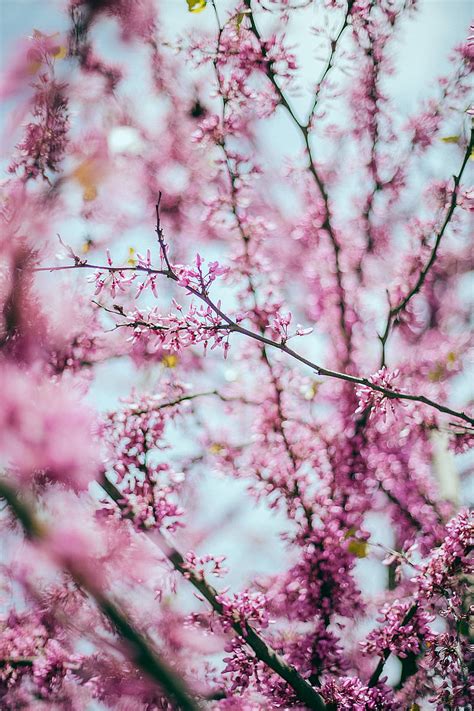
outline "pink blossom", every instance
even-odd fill
[[[17,146],[18,153],[8,168],[10,172],[20,174],[24,180],[33,179],[40,176],[47,181],[48,174],[58,172],[65,153],[69,123],[68,114],[68,102],[64,91],[65,87],[50,81],[48,77],[41,74],[35,87],[36,91],[32,109],[33,121],[27,124],[24,137]]]
[[[396,72],[412,61],[423,18],[414,12],[416,1],[326,0],[318,4],[305,0],[175,2],[171,10],[155,0],[63,0],[65,35],[33,32],[28,42],[14,34],[0,93],[5,95],[9,177],[0,187],[0,524],[2,535],[0,650],[0,707],[11,709],[211,709],[217,711],[467,708],[470,701],[467,636],[473,528],[466,498],[472,467],[466,452],[474,440],[468,388],[471,187],[466,177],[470,159],[472,27],[448,58],[432,45],[441,73],[412,88],[419,99],[410,111]]]
[[[382,625],[369,634],[363,644],[363,651],[368,654],[373,653],[382,654],[387,650],[399,657],[404,658],[409,654],[418,654],[423,643],[430,645],[435,638],[428,624],[434,619],[423,611],[418,610],[411,616],[411,606],[410,602],[404,603],[397,600],[392,603],[385,605],[378,620]]]
[[[115,478],[123,499],[123,510],[132,514],[135,526],[139,529],[148,529],[161,526],[173,532],[181,524],[179,519],[183,516],[183,510],[178,501],[178,494],[183,478],[166,463],[153,461],[153,450],[158,451],[164,447],[164,433],[167,421],[172,419],[174,411],[167,412],[160,409],[160,399],[141,398],[127,402],[122,409],[109,414],[101,429],[101,435],[107,446],[109,455],[109,467]],[[113,514],[115,508],[106,503],[103,509]]]
[[[189,286],[201,293],[207,294],[213,281],[220,276],[226,276],[229,272],[229,267],[222,266],[216,261],[208,262],[207,271],[203,271],[203,258],[197,253],[195,261],[195,266],[190,266],[174,265],[174,269],[177,276],[179,285],[185,287]]]
[[[79,400],[79,392],[74,393],[66,383],[42,382],[38,374],[25,372],[15,367],[2,365],[0,369],[3,397],[3,406],[0,416],[0,451],[4,465],[12,467],[18,480],[26,485],[35,481],[61,481],[76,489],[84,489],[95,479],[98,465],[98,449],[93,437],[94,419],[92,412]]]
[[[362,385],[357,389],[357,393],[359,400],[359,404],[356,413],[360,413],[365,412],[367,408],[370,408],[370,417],[378,415],[385,419],[389,410],[392,414],[395,412],[393,401],[389,399],[385,393],[376,391],[368,386]],[[393,387],[393,382],[399,377],[399,370],[390,372],[384,367],[369,378],[370,382],[387,389],[396,391]]]

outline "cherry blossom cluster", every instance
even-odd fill
[[[390,693],[388,689],[383,687],[379,687],[370,688],[362,683],[357,677],[351,677],[339,680],[332,678],[324,684],[323,692],[328,700],[329,704],[333,704],[335,708],[360,709],[367,709],[367,711],[375,711],[382,708],[388,711],[394,711],[398,707],[390,698]]]
[[[217,577],[222,577],[229,571],[222,565],[225,560],[225,556],[215,556],[211,554],[207,554],[203,556],[199,556],[193,551],[188,551],[186,554],[186,564],[193,573],[204,578],[205,571],[209,571],[210,574]]]
[[[184,477],[183,473],[174,471],[167,462],[158,461],[157,454],[165,448],[164,435],[166,424],[173,416],[173,410],[161,408],[161,398],[140,397],[126,402],[120,410],[110,413],[101,427],[101,439],[106,445],[110,458],[106,471],[111,473],[122,498],[121,503],[122,514],[131,516],[134,524],[138,529],[163,528],[173,532],[180,524],[183,511],[178,502],[179,490]],[[104,510],[112,514],[117,510],[105,501]]]
[[[221,266],[217,261],[208,263],[206,273],[202,270],[203,260],[201,256],[197,254],[195,262],[195,267],[184,267],[177,265],[173,268],[177,276],[179,285],[187,288],[191,287],[203,294],[207,295],[210,287],[217,277],[228,274],[230,268]]]
[[[211,343],[211,350],[217,347],[223,348],[225,357],[229,349],[229,325],[222,320],[212,307],[201,304],[191,304],[187,312],[178,302],[172,301],[176,312],[163,316],[158,308],[153,308],[146,311],[135,310],[126,315],[128,319],[124,325],[133,329],[132,343],[135,344],[143,339],[156,350],[158,348],[177,353],[190,346],[203,343],[205,351]]]
[[[47,181],[52,174],[59,172],[61,162],[64,158],[68,141],[69,118],[67,93],[65,85],[56,80],[54,69],[55,60],[64,58],[66,51],[58,35],[49,36],[35,30],[29,49],[25,46],[15,72],[30,78],[34,95],[31,108],[32,120],[26,125],[24,136],[17,146],[17,155],[10,164],[9,171],[18,174],[25,181],[41,177]]]
[[[37,612],[19,614],[12,612],[0,622],[2,632],[0,642],[0,653],[2,657],[2,666],[0,676],[7,689],[16,689],[16,700],[20,703],[21,697],[28,698],[28,680],[33,681],[35,692],[44,700],[53,699],[68,679],[73,684],[73,676],[81,666],[83,658],[81,654],[75,654],[51,634],[51,625],[46,615]],[[23,693],[19,690],[24,686]]]
[[[371,632],[367,637],[364,643],[363,649],[365,653],[383,653],[387,650],[401,658],[406,658],[409,653],[418,654],[422,643],[429,645],[433,643],[434,636],[428,624],[434,619],[426,613],[417,609],[413,613],[410,603],[402,603],[396,600],[394,603],[388,604],[381,610],[381,617],[377,619],[382,625]]]
[[[267,627],[269,623],[265,597],[261,594],[257,593],[247,593],[246,592],[236,595],[235,593],[232,598],[224,593],[219,593],[216,599],[222,607],[220,622],[224,629],[228,629],[232,625],[236,623],[242,626],[244,638],[247,634],[246,627],[247,623],[252,624],[257,624],[258,628],[263,628]]]
[[[474,542],[474,522],[471,513],[467,511],[462,511],[446,525],[446,538],[426,564],[417,580],[420,590],[420,598],[429,600],[436,596],[452,595],[458,593],[466,583],[463,577],[463,571],[469,572],[469,559]]]
[[[388,412],[395,413],[394,405],[384,393],[376,391],[365,385],[358,388],[357,393],[359,400],[359,404],[356,413],[362,413],[370,408],[370,416],[378,415],[385,419]],[[399,377],[399,371],[389,372],[385,366],[379,371],[368,379],[373,383],[394,391],[393,383]]]

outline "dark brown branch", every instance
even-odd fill
[[[342,25],[334,40],[331,40],[331,48],[328,60],[318,83],[313,102],[306,124],[308,128],[310,126],[319,101],[321,90],[325,79],[334,65],[334,59],[339,42],[346,28],[349,24],[349,20],[354,2],[354,0],[348,0],[346,11]]]
[[[18,657],[9,657],[0,659],[0,669],[9,666],[13,668],[28,667],[32,667],[34,662],[34,658]]]
[[[263,345],[261,351],[261,358],[269,372],[272,385],[274,389],[278,416],[278,429],[293,469],[293,486],[291,490],[284,486],[284,493],[289,494],[292,498],[300,501],[305,515],[305,520],[311,529],[312,523],[312,511],[303,501],[296,476],[298,465],[297,459],[286,435],[283,423],[285,419],[282,406],[282,391],[276,376],[265,345]],[[238,198],[237,175],[232,167],[231,160],[225,138],[224,136],[219,143],[223,152],[230,186],[230,207],[236,222],[238,231],[242,241],[246,266],[245,274],[250,292],[252,296],[255,312],[258,312],[258,297],[251,270],[252,266],[249,249],[251,238],[242,221],[238,207]],[[220,43],[223,30],[214,0],[212,4],[215,13],[218,30],[218,34],[216,56],[213,62],[214,70],[219,89],[219,93],[222,99],[222,126],[226,124],[226,110],[228,99],[223,90],[223,84],[219,69],[219,61]],[[265,335],[265,323],[259,317],[257,325],[260,334]]]
[[[174,274],[172,266],[169,260],[167,246],[164,238],[164,234],[161,225],[160,210],[160,206],[162,195],[160,190],[158,200],[156,206],[156,232],[162,256],[167,268],[166,273],[169,275]]]
[[[368,378],[356,376],[322,367],[306,358],[287,346],[285,342],[278,342],[245,328],[231,319],[210,299],[208,295],[188,285],[185,287],[188,293],[194,295],[208,305],[227,325],[229,332],[239,333],[278,350],[313,369],[319,375],[345,381],[357,385],[363,385],[375,391],[383,393],[387,398],[419,402],[425,404],[439,411],[461,419],[474,426],[474,419],[465,413],[448,407],[434,401],[422,395],[415,395],[389,389],[371,382]],[[84,268],[97,269],[103,271],[118,271],[119,268],[81,263],[83,264],[55,267],[45,267],[35,268],[31,271],[60,271],[65,269]],[[174,281],[178,281],[176,274],[172,271],[140,267],[129,267],[130,270],[138,270],[146,273],[163,275]]]
[[[115,267],[107,265],[95,265],[88,263],[85,259],[77,263],[70,265],[64,265],[52,267],[36,267],[31,271],[38,272],[44,272],[46,271],[51,272],[83,268],[94,269],[102,271],[107,271],[111,273],[118,272],[132,271],[135,272],[140,271],[151,274],[156,274],[170,277],[169,270],[164,270],[148,269],[147,267],[143,267],[139,265],[133,266],[127,266]]]

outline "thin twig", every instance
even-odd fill
[[[161,226],[160,210],[160,206],[162,195],[160,190],[158,200],[156,206],[156,231],[161,252],[163,258],[167,267],[167,271],[168,275],[175,274],[169,260],[166,242],[165,242],[163,230]]]
[[[212,311],[221,317],[222,321],[226,324],[229,332],[239,333],[278,350],[313,369],[319,375],[345,381],[357,385],[363,385],[375,391],[382,393],[388,398],[418,402],[425,404],[439,411],[461,419],[474,426],[474,418],[461,411],[457,411],[434,401],[422,395],[415,395],[393,390],[371,382],[368,378],[352,375],[323,367],[304,357],[294,350],[288,347],[284,341],[278,342],[260,334],[247,329],[231,319],[206,294],[188,285],[184,288],[190,293],[208,305]],[[60,271],[65,269],[84,268],[98,269],[104,271],[116,271],[120,268],[82,263],[83,264],[54,267],[41,267],[33,268],[32,271]],[[178,278],[173,269],[167,270],[159,270],[143,267],[129,267],[130,270],[138,270],[151,275],[158,274],[177,282]],[[223,330],[224,326],[219,325],[219,330]],[[148,327],[153,328],[152,323]]]
[[[383,334],[379,336],[382,346],[382,366],[385,365],[385,351],[386,343],[390,333],[393,322],[406,307],[411,300],[421,289],[426,279],[429,272],[436,260],[439,247],[446,230],[450,222],[457,205],[459,185],[466,166],[471,155],[474,144],[474,130],[472,128],[469,141],[459,173],[453,176],[454,181],[454,185],[449,206],[443,223],[437,235],[430,255],[425,265],[419,274],[415,284],[401,300],[398,304],[389,309],[386,325]]]
[[[351,344],[351,331],[347,324],[345,292],[340,261],[341,248],[338,237],[333,227],[331,209],[329,203],[329,196],[324,182],[317,169],[310,141],[310,124],[312,117],[312,112],[316,107],[318,96],[316,96],[315,103],[309,116],[308,123],[304,124],[298,120],[288,100],[276,79],[276,74],[273,69],[273,60],[268,59],[268,53],[259,31],[256,25],[251,6],[251,0],[245,0],[245,4],[248,10],[247,16],[250,22],[250,28],[259,44],[262,56],[265,61],[265,72],[276,92],[280,103],[287,111],[293,122],[300,132],[307,152],[309,163],[308,167],[320,194],[324,205],[325,219],[321,228],[327,231],[334,253],[335,271],[338,290],[338,303],[340,315],[339,319],[341,331],[345,342],[346,354],[344,365],[348,364],[350,358]]]
[[[277,488],[281,489],[294,500],[300,500],[305,516],[305,520],[308,526],[312,528],[312,511],[303,500],[297,478],[298,462],[287,436],[283,424],[285,420],[282,403],[282,390],[275,373],[265,345],[263,345],[261,351],[261,358],[269,372],[271,381],[274,391],[278,417],[278,430],[281,437],[293,471],[291,490],[286,486]],[[238,206],[238,193],[237,180],[238,176],[232,167],[231,159],[224,135],[219,143],[224,155],[226,167],[230,185],[230,207],[235,219],[240,237],[242,241],[246,266],[245,274],[253,302],[256,316],[259,309],[257,293],[252,274],[252,264],[249,250],[251,238],[242,220]],[[219,67],[219,61],[220,46],[223,30],[214,0],[212,4],[214,9],[218,31],[216,56],[213,62],[214,70],[219,89],[219,94],[222,99],[222,126],[226,124],[226,108],[228,104],[228,98],[225,94]],[[257,318],[257,326],[261,335],[265,334],[265,324],[261,318]]]
[[[318,104],[323,84],[327,76],[334,65],[334,59],[339,42],[345,30],[348,26],[354,0],[348,0],[345,14],[342,25],[334,40],[331,40],[331,50],[326,65],[318,82],[312,106],[311,107],[306,124],[306,127],[310,128]]]

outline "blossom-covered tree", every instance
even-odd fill
[[[0,482],[2,541],[0,644],[0,706],[5,709],[216,709],[242,711],[274,709],[470,709],[468,623],[473,528],[464,486],[472,464],[466,452],[474,438],[468,388],[470,235],[473,189],[469,184],[473,110],[468,103],[474,52],[473,30],[445,61],[444,74],[419,90],[419,102],[409,113],[398,106],[393,91],[401,38],[417,17],[418,0],[62,0],[55,33],[32,29],[8,57],[0,89],[7,108],[3,144],[12,147],[1,195],[0,344]]]

